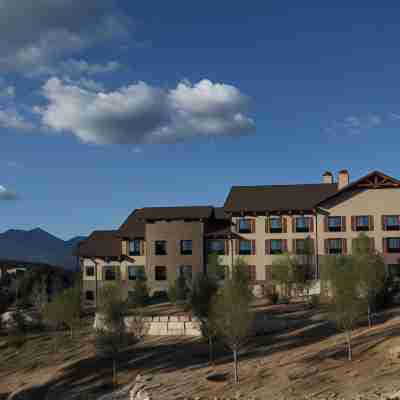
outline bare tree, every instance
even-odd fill
[[[215,298],[212,308],[212,322],[216,329],[218,336],[233,353],[234,363],[234,371],[235,383],[239,383],[238,370],[238,358],[239,352],[244,345],[248,342],[249,338],[252,320],[252,315],[249,308],[252,296],[249,286],[249,278],[245,263],[240,259],[232,268],[231,278],[225,280],[224,285],[220,292]]]

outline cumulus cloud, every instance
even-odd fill
[[[80,60],[70,59],[61,63],[60,68],[63,71],[67,74],[80,74],[95,75],[108,73],[117,71],[122,67],[120,63],[116,61],[110,61],[104,64],[89,63],[85,60]]]
[[[118,12],[116,1],[112,0],[17,0],[0,0],[0,24],[1,28],[0,43],[0,68],[7,69],[28,71],[32,74],[49,72],[51,68],[51,62],[68,53],[79,51],[86,47],[119,37],[126,37],[132,26],[132,21]]]
[[[111,92],[93,91],[78,85],[65,82],[57,78],[51,78],[44,84],[43,93],[48,105],[41,109],[42,122],[44,126],[58,132],[70,132],[85,143],[108,144],[126,144],[169,143],[183,140],[197,136],[209,136],[240,135],[250,133],[255,129],[253,120],[246,115],[249,99],[234,86],[203,80],[193,85],[186,81],[179,83],[175,89],[168,90],[152,86],[144,82],[139,82]]]
[[[18,199],[18,198],[17,194],[11,191],[7,190],[4,186],[0,185],[0,200],[14,200]]]

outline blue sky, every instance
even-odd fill
[[[177,1],[137,3],[118,1],[39,0],[32,5],[30,1],[0,0],[0,232],[11,228],[30,229],[38,226],[63,238],[86,234],[93,230],[117,227],[134,208],[145,206],[195,204],[222,204],[231,185],[320,182],[323,171],[347,168],[353,180],[375,168],[399,178],[398,150],[400,122],[399,68],[400,6],[389,0],[382,8],[374,1],[341,1],[322,7],[320,1],[308,1],[306,8],[293,1],[247,2],[205,1],[195,7]]]

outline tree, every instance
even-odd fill
[[[81,294],[79,288],[70,288],[65,290],[57,297],[55,301],[59,303],[59,308],[62,313],[62,322],[66,324],[70,331],[70,335],[72,340],[75,329],[80,326],[81,314]]]
[[[172,303],[173,303],[179,306],[185,305],[186,302],[188,298],[190,292],[185,275],[182,272],[175,281],[173,285],[169,288],[168,295]]]
[[[135,307],[142,307],[147,305],[149,301],[150,298],[146,280],[145,278],[138,277],[135,281],[133,291],[130,293],[129,298],[129,304]]]
[[[358,271],[360,282],[360,292],[366,301],[369,327],[372,327],[372,311],[375,307],[378,294],[384,288],[385,280],[385,265],[382,256],[375,251],[374,250],[371,245],[371,241],[365,233],[362,233],[354,242],[353,253],[353,257],[355,265]]]
[[[50,326],[53,330],[54,347],[54,351],[57,352],[58,348],[58,339],[57,330],[64,322],[63,307],[63,303],[59,301],[55,300],[55,301],[46,304],[43,309],[43,319],[46,324]]]
[[[43,274],[37,278],[33,283],[30,296],[31,300],[31,304],[32,304],[41,312],[43,312],[44,308],[48,302],[48,295],[47,291],[48,285],[48,277]]]
[[[299,280],[300,268],[297,257],[290,254],[291,253],[286,253],[280,259],[273,262],[272,267],[272,279],[279,284],[282,294],[290,300],[291,297],[293,284],[296,282],[296,279]]]
[[[126,307],[126,303],[122,301],[118,287],[113,285],[109,285],[100,291],[99,311],[102,315],[104,324],[102,328],[97,330],[95,342],[97,352],[102,355],[112,358],[113,366],[113,384],[117,385],[117,362],[120,352],[130,344],[130,338],[125,326],[124,315]]]
[[[210,317],[212,302],[218,290],[218,284],[214,274],[211,271],[206,274],[200,273],[195,276],[190,294],[188,303],[193,315],[197,317],[199,321],[202,334],[204,338],[208,339],[209,349],[209,358],[210,362],[213,362],[213,340],[215,336],[215,330]]]
[[[216,329],[218,335],[229,349],[233,352],[235,384],[239,382],[238,373],[238,354],[241,348],[247,343],[250,331],[252,320],[252,316],[249,308],[252,297],[249,285],[249,278],[245,263],[239,259],[232,268],[232,273],[230,278],[226,280],[220,292],[215,298],[212,308],[212,322]]]
[[[323,267],[325,270],[324,276],[328,279],[331,293],[331,315],[338,328],[344,332],[346,339],[348,359],[352,361],[352,344],[351,339],[352,331],[362,314],[366,304],[365,300],[360,293],[360,276],[353,257],[349,256],[332,256],[326,258]]]

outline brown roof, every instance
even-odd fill
[[[122,253],[122,248],[121,239],[116,236],[116,231],[94,231],[87,239],[79,243],[76,251],[76,255],[83,257],[120,257]]]
[[[225,203],[224,208],[226,212],[239,212],[246,211],[257,212],[310,211],[321,201],[337,192],[337,183],[332,184],[306,184],[284,185],[258,186],[236,186],[232,187]]]
[[[143,209],[137,209],[132,212],[119,228],[117,232],[116,231],[117,236],[130,239],[141,238],[145,238],[145,220],[142,214]]]

